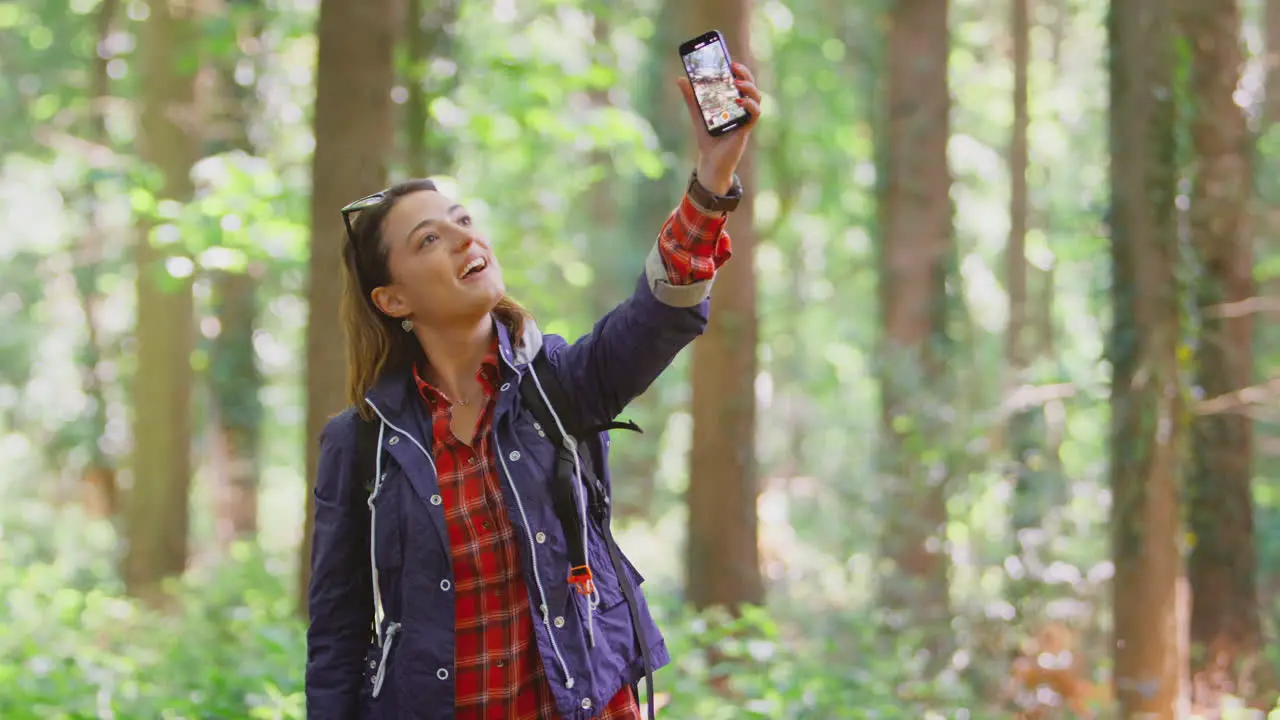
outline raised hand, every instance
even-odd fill
[[[692,124],[698,151],[698,161],[697,168],[699,180],[706,188],[717,194],[723,194],[730,189],[734,173],[743,155],[752,130],[758,122],[761,114],[761,94],[755,84],[753,75],[745,65],[736,62],[731,65],[735,79],[735,84],[743,96],[736,101],[749,113],[750,118],[745,125],[720,136],[712,136],[707,130],[692,87],[687,77],[682,76],[677,79],[677,84],[684,98]]]

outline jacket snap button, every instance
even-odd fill
[[[536,533],[535,538],[537,543],[541,544],[545,543],[546,539],[546,534],[540,531]]]
[[[440,668],[437,672],[437,678],[443,681],[448,679],[449,675],[449,671],[445,668]]]
[[[431,504],[436,505],[440,505],[442,502],[442,497],[438,494],[433,494],[430,499]]]
[[[505,391],[509,389],[510,387],[510,383],[505,383],[501,385],[500,389],[501,391]]]
[[[521,455],[519,451],[512,451],[509,455],[509,460],[516,461],[520,459]]]
[[[451,587],[451,582],[447,579],[443,579],[440,583],[440,588],[444,591],[448,591]]]
[[[533,427],[538,430],[542,430],[542,427],[539,422],[533,422]]]
[[[389,445],[394,445],[398,444],[399,440],[399,436],[392,436],[389,440]]]
[[[369,660],[369,665],[370,669],[376,669],[377,665],[377,661],[375,660],[371,660],[370,662]]]
[[[564,616],[557,616],[554,620],[554,625],[558,628],[562,628],[565,623]]]
[[[592,702],[590,698],[583,698],[581,701],[581,707],[584,709],[590,709],[592,706]]]

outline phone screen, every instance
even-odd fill
[[[747,116],[746,111],[735,102],[740,96],[736,87],[729,59],[721,40],[716,36],[699,43],[694,49],[682,55],[683,61],[708,130],[715,131],[727,125],[736,124]]]

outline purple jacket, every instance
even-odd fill
[[[381,420],[379,457],[382,478],[366,508],[352,500],[368,496],[359,485],[370,473],[354,474],[355,420],[352,408],[334,417],[321,432],[313,543],[306,677],[307,717],[313,720],[393,719],[400,720],[451,720],[453,716],[454,599],[446,530],[430,448],[430,420],[407,372],[384,375],[366,398]],[[633,295],[598,321],[591,332],[572,344],[529,325],[518,350],[500,323],[501,382],[491,435],[498,458],[505,504],[519,539],[536,639],[559,712],[564,720],[590,720],[624,685],[637,683],[644,673],[628,610],[598,527],[588,523],[589,555],[600,597],[593,614],[595,647],[588,642],[586,600],[568,587],[566,544],[548,492],[556,449],[535,427],[519,396],[518,383],[532,380],[531,359],[545,343],[551,365],[586,423],[613,421],[706,326],[711,280],[686,286],[669,285],[656,248]],[[636,593],[655,670],[671,660],[640,591]],[[608,434],[593,438],[598,456],[607,459]],[[627,560],[634,587],[644,581]],[[374,635],[373,624],[376,603],[383,607]],[[610,483],[606,459],[601,480]]]

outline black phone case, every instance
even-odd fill
[[[733,60],[723,34],[716,30],[711,30],[681,43],[678,49],[681,60],[681,66],[691,84],[695,81],[690,74],[684,60],[686,56],[694,51],[696,45],[703,40],[711,39],[718,43],[727,62],[732,68]],[[720,136],[741,128],[751,120],[750,112],[744,110],[744,117],[713,129],[706,120],[705,110],[699,101],[699,109],[703,114],[704,128],[711,136]],[[742,97],[741,91],[737,91],[735,87],[738,97]],[[695,102],[697,97],[695,92]]]

